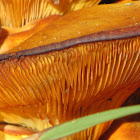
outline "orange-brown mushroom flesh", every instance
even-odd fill
[[[85,7],[90,7],[94,5],[96,5],[102,0],[9,0],[0,0],[0,21],[1,25],[11,27],[21,27],[30,22],[34,20],[39,19],[52,15],[62,15],[67,13],[71,11],[73,11],[84,8]]]
[[[128,116],[114,121],[111,125],[111,126],[104,135],[103,134],[99,140],[139,140],[140,138],[140,112],[139,114]],[[140,88],[134,92],[133,95],[132,95],[127,99],[123,105],[124,106],[140,104]]]
[[[8,54],[0,55],[1,62],[0,65],[0,115],[1,121],[12,123],[22,124],[35,130],[39,130],[83,116],[93,113],[119,107],[140,85],[140,21],[138,12],[140,8],[140,2],[136,2],[131,5],[121,4],[105,6],[105,5],[97,7],[94,9],[90,8],[71,13],[57,20],[56,22],[37,33],[20,45],[8,51]],[[98,139],[109,126],[112,122],[107,122],[88,129],[70,137],[74,139]],[[105,12],[107,13],[104,17],[100,16]],[[113,24],[107,24],[111,19]],[[112,20],[113,14],[116,14],[114,18]],[[103,20],[106,24],[103,26]],[[72,24],[69,23],[71,20]]]

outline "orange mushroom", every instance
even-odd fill
[[[140,4],[139,2],[135,2],[130,5],[124,3],[108,5],[103,5],[92,7],[69,13],[59,18],[52,23],[46,26],[27,39],[19,45],[6,51],[0,55],[0,117],[0,121],[25,126],[35,131],[39,131],[51,126],[55,125],[93,113],[115,108],[120,107],[123,103],[140,85],[140,20],[139,16]],[[110,121],[96,126],[69,137],[71,139],[98,139],[109,127],[112,121]]]
[[[23,26],[28,23],[34,20],[39,19],[52,15],[62,15],[67,13],[71,11],[77,10],[86,7],[91,7],[92,5],[96,5],[102,0],[9,0],[0,0],[0,21],[3,26],[14,27],[19,27]]]
[[[101,140],[139,140],[140,138],[140,114],[136,114],[138,115],[133,115],[119,119],[114,121],[109,129],[100,139]],[[137,91],[132,94],[134,95],[132,95],[128,98],[124,104],[125,106],[132,105],[140,104],[140,89],[137,90]]]

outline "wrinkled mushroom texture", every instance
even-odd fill
[[[0,67],[0,106],[1,110],[0,115],[1,121],[6,121],[12,123],[21,123],[34,129],[41,130],[47,127],[48,123],[54,125],[89,114],[113,108],[119,107],[135,89],[139,87],[140,83],[140,68],[139,66],[140,58],[139,54],[140,50],[140,37],[136,37],[134,38],[130,38],[118,40],[96,42],[76,45],[71,48],[59,51],[55,51],[50,53],[32,56],[21,57],[20,59],[8,60],[4,60]],[[98,138],[109,126],[110,122],[109,122],[87,130],[85,135],[81,131],[81,135],[75,135],[76,138],[84,138],[88,136],[91,138]],[[26,122],[27,117],[32,119],[28,122]],[[39,122],[39,125],[35,124]],[[41,123],[41,118],[43,125]],[[35,121],[33,125],[33,121]]]
[[[100,1],[101,0],[0,0],[0,21],[1,25],[5,26],[14,27],[20,27],[31,21],[49,16],[50,15],[55,15],[57,14],[62,15],[68,12],[80,9],[84,7],[88,7],[93,5],[97,5]]]
[[[10,31],[6,28],[3,28],[2,31],[0,38],[0,54],[5,53],[18,52],[16,51],[33,48],[41,45],[45,45],[71,39],[103,31],[104,30],[111,30],[121,28],[125,28],[129,26],[134,26],[139,24],[140,22],[139,14],[140,4],[139,2],[133,2],[133,4],[129,5],[123,4],[119,4],[101,5],[88,8],[85,8],[79,11],[80,10],[72,12],[71,12],[62,17],[58,16],[55,16],[40,20],[35,23],[31,23],[29,24],[30,26],[27,25],[23,27],[17,31],[17,29]],[[3,40],[4,33],[3,32],[4,30],[9,32],[9,36],[7,37]],[[26,40],[24,43],[20,44],[22,42],[24,41],[22,40]],[[20,45],[21,46],[17,46],[19,43]],[[33,36],[30,38],[28,37]],[[112,21],[112,23],[109,22]],[[15,33],[12,32],[15,31]],[[105,15],[103,14],[106,13]]]
[[[1,46],[0,53],[7,53],[16,52],[22,50],[34,48],[38,46],[61,42],[67,40],[80,37],[91,34],[100,32],[106,30],[113,30],[122,28],[124,33],[126,32],[126,27],[131,27],[136,26],[140,24],[139,12],[140,8],[140,2],[132,2],[134,3],[130,5],[126,5],[126,3],[114,4],[104,5],[100,5],[88,8],[84,8],[84,9],[68,13],[68,14],[60,18],[53,22],[50,22],[50,25],[49,25],[38,32],[18,46],[11,48],[7,45],[5,44],[4,43],[5,47]],[[130,35],[132,31],[130,29],[129,33]],[[104,39],[107,38],[105,34],[104,35]],[[98,40],[101,38],[99,35]],[[88,37],[86,40],[91,37]]]
[[[10,50],[9,49],[6,54],[0,54],[0,121],[9,123],[18,124],[37,131],[86,115],[110,109],[120,107],[125,100],[140,86],[140,20],[139,15],[140,3],[136,1],[134,4],[127,6],[126,4],[106,5],[98,6],[94,9],[90,8],[70,13],[66,15],[34,35],[30,38],[18,46]],[[76,134],[68,137],[68,139],[92,139],[97,140],[109,127],[112,121],[103,123]],[[103,23],[107,23],[103,27]],[[114,18],[111,17],[115,14]],[[107,13],[103,16],[101,15]]]

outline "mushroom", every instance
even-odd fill
[[[46,17],[52,15],[62,15],[67,13],[71,11],[77,10],[85,7],[89,7],[90,6],[100,4],[98,3],[102,0],[9,0],[0,0],[0,21],[3,26],[14,27],[19,27],[23,26],[29,22],[33,21],[34,20]]]
[[[101,136],[100,140],[139,140],[140,138],[140,113],[138,114],[129,116],[116,120],[112,123],[110,127],[105,134]],[[125,102],[123,105],[124,106],[140,104],[140,88],[134,92]]]
[[[52,21],[56,20],[60,15],[63,15],[71,11],[77,10],[86,7],[97,5],[101,0],[73,0],[9,0],[0,0],[0,23],[2,26],[2,33],[0,37],[0,44],[1,48],[0,49],[0,53],[5,53],[5,51],[9,50],[14,47],[18,45],[25,40],[31,36],[35,33],[42,29],[46,26]],[[55,15],[48,18],[47,17],[51,15]],[[46,19],[41,19],[44,18]]]
[[[107,5],[103,5],[87,8],[69,13],[64,16],[59,18],[54,22],[34,34],[19,45],[11,49],[0,55],[0,121],[25,126],[35,131],[39,131],[58,124],[90,114],[106,110],[120,107],[123,103],[140,85],[140,20],[139,16],[140,4],[139,2],[133,2],[133,4],[127,5],[124,3]],[[67,137],[73,139],[98,139],[109,127],[112,121],[103,123],[74,135]],[[105,12],[106,14],[102,16]]]
[[[34,34],[47,26],[53,21],[57,20],[60,16],[56,15],[58,16],[53,16],[42,19],[37,20],[27,24],[24,26],[20,28],[13,28],[15,27],[10,28],[8,27],[2,26],[1,32],[2,32],[0,35],[0,46],[1,44],[0,50],[0,54],[4,53],[9,50],[10,50],[24,41],[30,37]]]

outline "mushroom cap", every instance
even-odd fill
[[[25,40],[49,24],[50,24],[51,21],[56,20],[59,16],[57,15],[63,15],[71,11],[73,11],[86,7],[90,7],[94,5],[96,5],[101,1],[99,0],[77,0],[79,1],[71,0],[9,0],[0,0],[0,23],[2,26],[2,33],[0,36],[0,53],[3,53],[8,50],[18,45]],[[50,16],[52,17],[48,18],[47,18],[49,15]],[[55,15],[54,17],[50,15]],[[47,19],[42,19],[43,18],[45,18]]]
[[[85,7],[89,7],[93,5],[97,5],[101,0],[0,0],[0,21],[1,25],[11,27],[21,27],[28,23],[29,22],[34,21],[32,20],[43,18],[52,15],[62,15],[67,13],[68,12],[80,9]]]
[[[133,118],[135,120],[131,121],[128,120],[128,122],[123,119],[121,119],[117,121],[114,122],[116,123],[112,123],[115,125],[111,125],[115,127],[116,125],[116,129],[115,132],[107,139],[103,139],[106,140],[122,140],[120,139],[125,140],[136,140],[140,139],[140,119],[138,120],[137,121],[137,122],[134,121],[137,120]],[[137,118],[139,117],[140,118],[140,115],[138,116],[138,115],[134,117],[138,117]],[[119,124],[117,129],[117,123]],[[132,119],[132,117],[130,118]],[[125,119],[127,119],[126,117]]]
[[[93,113],[115,108],[120,107],[125,100],[140,86],[140,30],[140,20],[139,16],[140,2],[135,2],[130,5],[123,4],[107,5],[101,5],[94,8],[89,8],[73,12],[70,13],[60,18],[50,25],[35,34],[18,46],[0,55],[0,119],[7,122],[22,124],[35,130],[39,130],[83,116]],[[75,135],[70,137],[74,139],[87,139],[85,138],[97,139],[105,132],[110,125],[112,121],[98,125]],[[102,13],[106,13],[104,17]]]
[[[27,24],[24,26],[20,28],[16,28],[12,27],[13,28],[6,27],[2,27],[0,37],[0,54],[7,52],[9,50],[10,50],[24,41],[30,37],[34,34],[47,26],[51,23],[59,18],[60,16],[56,15],[58,16],[53,16],[42,19],[36,20]]]
[[[28,128],[21,127],[14,125],[16,126],[12,125],[4,124],[1,123],[0,126],[0,137],[2,140],[6,140],[4,139],[9,140],[17,140],[25,138],[30,135],[36,133],[32,131],[27,129]]]
[[[140,139],[140,113],[138,114],[129,116],[119,119],[115,120],[111,125],[110,127],[105,134],[103,134],[99,140],[136,140]],[[140,88],[134,92],[125,102],[123,105],[124,106],[140,104]]]
[[[123,31],[123,28],[137,26],[139,25],[139,12],[137,12],[139,9],[139,2],[133,2],[130,6],[125,3],[116,4],[100,5],[88,8],[84,8],[84,9],[72,12],[69,13],[50,25],[43,29],[39,32],[34,35],[29,39],[28,39],[22,44],[18,47],[14,48],[7,53],[16,52],[22,50],[34,48],[40,46],[46,45],[72,39],[72,38],[76,38],[87,35],[109,30],[122,29]],[[118,34],[117,31],[115,35],[114,33],[114,36]],[[102,14],[106,13],[104,16]],[[124,33],[125,33],[125,29],[124,29]],[[105,40],[105,38],[101,40]],[[109,41],[109,39],[107,36],[106,39],[107,37]],[[112,21],[112,23],[109,22]],[[126,36],[129,37],[129,35]]]

